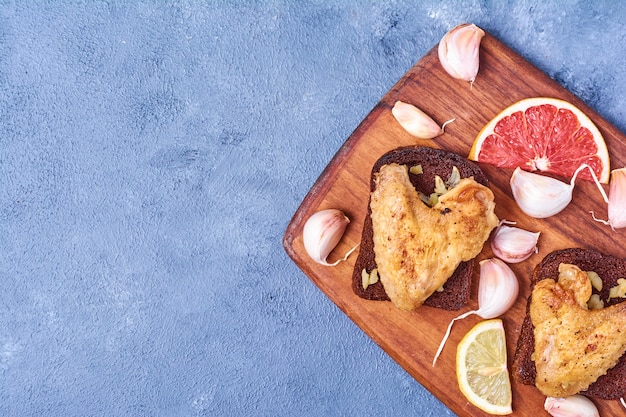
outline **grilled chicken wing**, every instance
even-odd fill
[[[433,208],[424,204],[409,179],[407,166],[394,163],[381,167],[375,179],[376,183],[370,201],[375,257],[381,282],[394,305],[403,310],[413,310],[419,306],[451,276],[460,262],[472,259],[479,254],[492,229],[497,226],[498,220],[494,212],[494,195],[490,189],[469,178],[461,179],[456,186],[441,196]]]
[[[587,304],[592,292],[591,283],[586,273],[574,265],[560,264],[558,281],[549,278],[538,281],[534,288],[531,296],[530,315],[534,327],[535,345],[534,357],[537,373],[535,385],[544,395],[554,397],[563,397],[575,394],[585,390],[594,382],[616,364],[621,356],[626,352],[626,330],[623,325],[626,321],[626,303],[617,304],[598,310],[588,310]]]

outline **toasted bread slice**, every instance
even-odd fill
[[[426,147],[403,147],[391,151],[383,155],[374,165],[371,172],[370,188],[373,192],[375,185],[375,175],[383,165],[394,163],[411,167],[419,165],[423,168],[421,174],[409,174],[411,182],[417,190],[427,195],[433,192],[436,175],[447,181],[454,167],[458,168],[461,178],[473,177],[475,181],[488,187],[488,180],[481,170],[478,165],[452,152]],[[353,272],[352,281],[353,290],[359,297],[371,300],[389,300],[384,288],[380,281],[369,285],[364,289],[362,283],[362,272],[365,268],[368,274],[376,267],[370,205],[368,210],[364,224],[358,255]],[[460,264],[444,286],[442,291],[435,292],[425,301],[424,305],[449,310],[457,310],[464,306],[469,299],[471,291],[471,282],[474,265],[474,261],[467,261]]]
[[[556,251],[549,254],[535,267],[531,281],[531,291],[539,280],[558,277],[558,268],[561,263],[574,264],[584,271],[595,271],[603,281],[602,291],[592,290],[603,299],[606,306],[626,301],[626,298],[613,298],[607,303],[610,288],[616,286],[618,278],[626,278],[626,260],[603,254],[592,249],[570,248]],[[535,344],[534,329],[529,313],[530,309],[530,297],[529,297],[525,316],[517,343],[513,361],[512,371],[514,379],[518,382],[528,385],[535,385],[536,371],[535,364],[532,359]],[[617,364],[604,375],[597,379],[583,394],[592,397],[609,400],[619,399],[626,395],[626,355],[624,355]]]

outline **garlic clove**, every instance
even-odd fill
[[[583,395],[578,394],[569,397],[561,398],[547,397],[544,404],[544,408],[552,417],[599,417],[599,413],[597,408],[591,400]]]
[[[506,225],[507,221],[502,221],[500,225],[496,228],[494,235],[491,241],[491,247],[495,256],[508,263],[519,263],[529,258],[534,253],[538,252],[537,243],[541,232],[532,232],[516,227]]]
[[[619,169],[612,170],[610,183],[609,187],[608,218],[609,223],[614,229],[626,227],[626,168],[621,168]]]
[[[308,218],[303,229],[303,243],[306,250],[310,257],[317,263],[328,266],[335,266],[340,262],[346,260],[351,253],[355,250],[358,245],[351,249],[344,257],[331,264],[326,261],[329,254],[337,245],[341,239],[350,221],[341,210],[335,209],[325,209],[315,213]]]
[[[530,216],[537,218],[546,218],[554,215],[560,212],[571,202],[572,196],[572,186],[557,179],[522,170],[518,166],[514,171],[510,181],[512,191],[514,199],[523,212]]]
[[[484,319],[490,319],[495,318],[503,314],[510,309],[517,299],[519,292],[519,282],[515,274],[508,265],[501,260],[496,258],[490,258],[480,262],[480,275],[478,295],[478,310],[474,310],[466,312],[456,317],[450,322],[433,360],[432,366],[435,366],[437,360],[441,353],[450,334],[454,322],[467,317],[473,314],[477,315]]]
[[[478,298],[478,302],[479,308],[476,314],[485,319],[495,318],[503,314],[510,309],[517,299],[519,292],[519,282],[513,270],[505,263],[501,260],[496,258],[491,258],[480,261],[480,276]]]
[[[479,50],[481,41],[485,34],[483,30],[474,24],[462,24],[452,29],[445,34],[439,43],[438,50],[439,59],[445,71],[454,78],[468,81],[472,85],[477,75],[479,68]]]
[[[431,139],[444,133],[444,127],[455,119],[450,120],[440,127],[432,118],[414,105],[397,100],[392,109],[392,113],[394,117],[398,122],[407,132],[416,137],[422,139]]]
[[[569,184],[553,178],[525,171],[518,167],[515,169],[510,181],[512,191],[515,200],[520,208],[527,214],[533,217],[540,218],[546,218],[556,214],[563,210],[571,201],[577,175],[585,168],[589,170],[599,191],[605,202],[609,202],[608,198],[602,186],[594,172],[588,164],[582,164],[577,168],[572,177]]]

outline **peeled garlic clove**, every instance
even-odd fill
[[[614,229],[626,227],[626,168],[619,168],[621,169],[616,169],[611,172],[611,178],[609,187],[608,206],[608,217],[609,223]]]
[[[478,295],[478,310],[473,310],[462,314],[451,321],[442,340],[433,360],[432,366],[434,366],[444,347],[446,341],[450,334],[453,323],[458,320],[465,318],[473,314],[477,315],[484,319],[490,319],[495,318],[503,314],[510,309],[517,299],[519,292],[519,283],[515,274],[508,265],[501,260],[494,258],[490,258],[480,262],[480,275]]]
[[[484,31],[474,24],[462,24],[452,29],[445,34],[439,43],[438,50],[439,59],[445,71],[454,78],[465,80],[473,84],[479,69],[479,49],[481,41],[485,34]]]
[[[586,397],[582,395],[575,395],[564,398],[547,397],[544,404],[544,408],[552,417],[599,417],[599,413],[594,403]]]
[[[347,259],[350,254],[356,249],[356,246],[349,251],[344,257],[331,264],[326,261],[329,254],[335,248],[342,237],[350,221],[341,210],[335,209],[326,209],[317,212],[310,216],[305,223],[303,230],[303,243],[306,250],[310,257],[317,263],[328,266],[335,266],[340,262]]]
[[[549,177],[525,171],[518,167],[514,171],[510,181],[512,191],[514,199],[523,212],[535,218],[546,218],[556,214],[563,210],[571,201],[572,197],[572,185],[565,183],[554,178]]]
[[[431,139],[440,135],[444,132],[444,128],[446,124],[454,120],[454,119],[447,122],[441,127],[429,116],[421,110],[415,106],[401,101],[397,101],[392,109],[392,114],[398,122],[407,132],[416,137],[422,139]]]
[[[532,232],[516,227],[506,225],[504,220],[495,230],[491,243],[491,247],[495,256],[509,263],[519,263],[529,258],[534,253],[538,252],[537,244],[540,232]]]

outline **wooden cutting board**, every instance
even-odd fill
[[[351,287],[351,275],[357,253],[335,267],[320,266],[311,260],[303,247],[302,228],[307,218],[316,211],[327,208],[341,209],[352,220],[345,235],[328,260],[334,260],[359,242],[368,204],[370,171],[375,161],[386,152],[400,146],[419,145],[449,150],[466,157],[475,137],[484,125],[504,108],[520,99],[539,96],[553,97],[567,100],[582,110],[596,123],[608,145],[612,168],[623,167],[626,156],[626,141],[624,135],[577,98],[492,36],[487,33],[481,44],[479,73],[472,88],[468,83],[451,78],[440,66],[436,46],[409,70],[381,100],[344,143],[306,196],[286,229],[283,244],[288,254],[310,279],[368,335],[422,385],[460,416],[475,416],[486,415],[469,403],[458,389],[455,372],[456,346],[464,334],[481,319],[475,315],[456,323],[444,350],[435,367],[430,364],[450,320],[462,312],[477,308],[478,267],[475,268],[472,297],[468,307],[453,313],[423,306],[413,313],[397,310],[390,302],[364,300],[354,294]],[[606,206],[594,183],[582,180],[577,181],[572,202],[564,211],[553,217],[541,220],[530,218],[520,211],[512,198],[509,182],[512,171],[481,164],[496,198],[496,213],[499,218],[517,222],[518,227],[533,231],[540,231],[539,252],[526,261],[512,266],[520,281],[520,295],[515,305],[502,318],[506,329],[509,363],[512,359],[529,294],[530,275],[535,265],[550,251],[570,247],[589,247],[620,257],[626,257],[625,231],[615,231],[593,220],[589,212],[593,210],[598,217],[606,219]],[[398,99],[418,106],[440,124],[452,118],[457,119],[446,126],[446,133],[433,140],[417,140],[404,131],[391,115],[391,108]],[[528,416],[547,415],[543,409],[544,397],[536,388],[513,383],[513,416]],[[626,413],[618,401],[596,401],[602,417]],[[488,243],[476,260],[486,259],[493,256]]]

